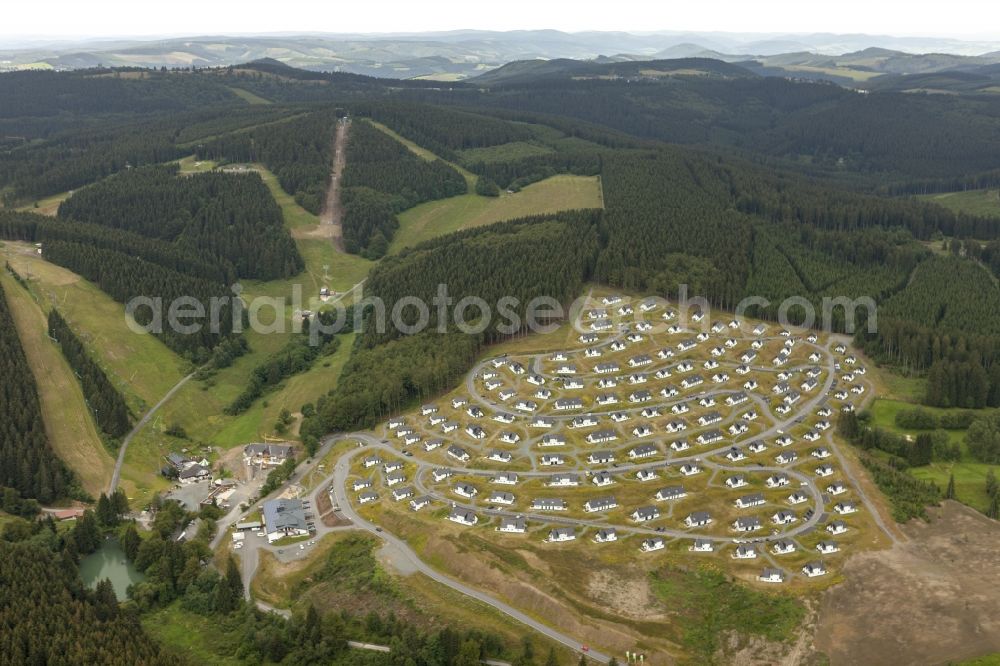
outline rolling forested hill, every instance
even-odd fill
[[[860,320],[856,341],[876,360],[923,378],[929,405],[970,408],[1000,405],[1000,218],[983,195],[979,208],[943,207],[911,195],[1000,185],[1000,98],[980,94],[914,95],[890,86],[864,94],[833,85],[759,75],[737,64],[690,57],[675,61],[517,63],[472,83],[409,82],[302,71],[271,61],[206,70],[107,70],[0,74],[0,239],[12,264],[60,266],[60,276],[106,298],[105,313],[140,297],[222,299],[221,328],[156,333],[194,377],[132,442],[125,468],[129,497],[149,504],[170,483],[158,475],[164,453],[182,448],[208,456],[271,433],[300,441],[310,455],[329,432],[364,427],[452,387],[487,345],[525,332],[524,307],[537,295],[568,304],[591,283],[673,297],[683,288],[725,309],[752,295],[764,299],[747,314],[775,319],[780,301],[793,295],[819,307],[826,297],[870,298],[879,305],[877,331],[866,332],[869,310],[835,311],[830,326],[843,332],[852,314]],[[52,661],[54,649],[81,661],[96,661],[106,644],[134,663],[172,663],[143,632],[135,613],[183,605],[185,613],[236,612],[249,660],[325,664],[334,646],[301,641],[298,616],[290,624],[240,608],[242,586],[234,566],[222,577],[200,564],[212,559],[206,538],[216,514],[207,506],[198,537],[182,544],[174,539],[185,513],[167,504],[146,540],[119,524],[109,502],[128,503],[122,493],[99,501],[101,527],[90,513],[61,533],[49,521],[3,528],[5,574],[19,567],[31,572],[32,584],[0,586],[15,640],[2,651],[21,661]],[[415,334],[379,326],[375,307],[352,303],[358,334],[321,336],[323,347],[308,347],[304,333],[240,331],[242,301],[231,298],[237,281],[246,296],[288,297],[302,287],[313,298],[324,288],[350,303],[352,284],[392,305],[414,295],[430,300],[445,283],[451,297],[513,298],[517,324],[493,311],[481,333],[469,334],[431,310],[428,330]],[[5,512],[33,516],[42,503],[86,498],[47,440],[35,379],[4,300],[0,298],[2,454],[0,484]],[[44,300],[50,317],[44,335],[57,339],[110,440],[120,438],[142,415],[129,411],[127,354],[66,307],[68,289],[13,273]],[[102,531],[118,534],[148,579],[134,590],[137,610],[117,607],[106,588],[85,592],[70,567],[99,544]],[[525,210],[522,189],[575,178],[592,186],[592,196],[540,210]],[[342,246],[321,218],[336,150],[344,150]],[[486,202],[510,202],[518,217],[478,226],[462,215]],[[409,208],[424,215],[420,236],[388,248]],[[280,325],[304,318],[301,310],[281,316]],[[335,146],[338,125],[346,130],[346,145]],[[447,209],[448,221],[435,228],[435,214]],[[151,324],[152,313],[138,311],[136,321]],[[803,322],[803,308],[791,308],[790,318]]]
[[[990,96],[927,96],[875,90],[867,95],[833,85],[757,75],[743,66],[702,58],[637,62],[555,61],[513,64],[469,84],[440,85],[301,71],[269,60],[228,68],[178,71],[94,70],[63,74],[25,73],[0,82],[16,98],[0,121],[5,137],[0,154],[0,192],[9,206],[27,204],[49,195],[64,199],[56,219],[5,213],[0,226],[5,237],[44,243],[45,256],[89,278],[122,303],[136,293],[220,295],[235,279],[277,280],[294,277],[303,268],[303,258],[258,176],[218,173],[178,177],[165,163],[193,154],[200,164],[263,164],[304,210],[319,212],[329,179],[336,122],[347,115],[354,119],[345,150],[343,239],[346,249],[372,260],[384,256],[398,223],[395,214],[421,202],[477,192],[511,192],[558,173],[601,177],[604,210],[536,217],[436,238],[375,264],[367,289],[386,298],[427,291],[434,280],[447,279],[465,292],[529,296],[548,289],[563,300],[589,280],[670,295],[683,283],[722,307],[754,294],[775,301],[794,294],[818,304],[826,295],[869,296],[887,306],[880,333],[859,338],[872,355],[923,372],[969,366],[992,378],[998,333],[971,308],[928,318],[913,295],[943,281],[952,290],[953,276],[975,267],[972,256],[989,269],[1000,225],[995,218],[952,211],[892,194],[992,185],[1000,168],[1000,103]],[[312,435],[373,419],[448,384],[491,336],[432,345],[428,340],[365,331],[343,373],[342,386],[304,427]],[[205,359],[229,332],[192,339],[164,333],[164,341],[190,358]],[[975,240],[946,267],[932,263],[928,243],[942,237]],[[59,96],[60,114],[43,117],[33,112],[49,96]],[[383,347],[412,348],[390,371]],[[422,159],[394,138],[392,132],[438,159]],[[378,395],[368,386],[377,375],[387,388]],[[758,315],[775,316],[774,306],[758,308]]]

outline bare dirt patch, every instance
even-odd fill
[[[496,551],[481,549],[476,542],[465,543],[448,536],[449,529],[428,537],[420,555],[466,583],[480,589],[492,590],[501,598],[527,613],[548,623],[573,636],[591,637],[594,643],[617,654],[641,645],[647,652],[647,665],[656,666],[675,662],[669,655],[677,649],[659,632],[660,627],[644,617],[640,622],[628,617],[629,624],[621,622],[625,617],[615,609],[605,606],[586,594],[586,586],[582,583],[584,572],[595,570],[590,562],[556,562],[535,550],[529,558],[523,557],[527,548],[519,549],[509,558],[501,559]],[[579,583],[576,587],[558,583],[571,577]],[[646,574],[637,568],[636,576],[644,578]],[[536,568],[530,561],[541,565]]]
[[[291,234],[293,238],[298,240],[307,239],[335,239],[340,237],[339,229],[331,224],[321,224],[308,227],[296,227],[291,230]]]
[[[996,552],[1000,541],[1000,524],[956,502],[945,502],[940,509],[930,510],[931,522],[913,521],[902,529],[910,539],[884,551],[862,553],[850,559],[843,570],[845,581],[822,596],[815,647],[830,656],[831,665],[898,664],[940,664],[1000,651],[1000,558]]]
[[[649,621],[665,618],[659,607],[646,578],[624,579],[605,570],[598,570],[591,575],[587,584],[587,596],[607,606],[610,610],[627,617]]]
[[[346,151],[349,122],[338,121],[332,148],[334,157],[331,176],[323,207],[320,216],[320,227],[318,231],[333,239],[342,251],[342,232],[343,208],[341,200],[341,181],[346,161]]]
[[[351,521],[339,515],[332,510],[332,500],[327,492],[317,493],[315,502],[317,514],[320,516],[323,524],[328,527],[336,527],[350,525]]]

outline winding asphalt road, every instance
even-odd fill
[[[317,522],[317,538],[336,530],[357,528],[370,532],[385,541],[394,558],[410,570],[421,572],[433,580],[480,601],[519,621],[553,640],[579,651],[583,647],[581,642],[529,616],[499,599],[448,576],[427,565],[405,541],[361,517],[353,508],[346,486],[351,463],[357,456],[379,450],[398,455],[399,451],[370,433],[351,433],[326,437],[322,451],[314,459],[313,466],[336,441],[355,440],[360,445],[339,458],[332,473],[319,486],[311,498],[315,507],[321,493],[331,492],[333,504],[341,514],[352,522],[354,526],[329,528]],[[719,471],[771,473],[781,472],[796,480],[812,497],[813,510],[809,518],[778,534],[742,540],[763,542],[793,537],[813,529],[827,515],[823,513],[825,499],[814,478],[796,469],[806,458],[786,466],[732,466],[706,459],[725,453],[733,446],[752,440],[771,437],[795,424],[800,415],[810,413],[826,399],[836,379],[835,360],[829,349],[830,341],[825,347],[801,341],[823,352],[826,358],[826,379],[823,385],[787,419],[777,420],[764,401],[757,401],[773,424],[759,434],[744,437],[712,450],[656,462],[602,468],[614,474],[677,465],[686,461],[695,461],[709,469]],[[590,527],[608,527],[608,522],[555,517],[549,514],[536,514],[489,509],[473,504],[463,504],[425,487],[421,476],[437,465],[412,457],[409,461],[419,467],[413,482],[421,492],[454,506],[461,506],[495,516],[521,516],[534,521]],[[702,538],[717,542],[732,542],[734,537],[715,534],[699,534],[685,530],[645,528],[639,525],[616,526],[619,531],[687,539]],[[828,430],[825,437],[857,491],[862,503],[867,506],[878,526],[895,542],[896,537],[883,521],[875,506],[865,494]],[[472,399],[495,411],[499,407],[478,394],[473,380],[485,361],[468,374],[467,386]],[[602,663],[607,663],[611,657],[589,649],[586,655]],[[495,470],[461,469],[461,473],[486,476],[495,474]],[[528,477],[549,476],[551,472],[533,470],[521,474]],[[565,420],[573,416],[556,415],[557,420]],[[758,370],[774,372],[773,368],[757,368]],[[765,548],[763,557],[771,559]],[[531,358],[544,356],[536,353]]]
[[[358,455],[369,451],[372,446],[382,446],[372,435],[354,434],[349,436],[342,436],[337,439],[356,439],[368,443],[368,446],[355,449],[340,457],[329,480],[332,484],[334,505],[339,507],[341,513],[353,522],[355,526],[373,533],[392,545],[396,552],[407,561],[408,565],[432,579],[492,607],[535,630],[551,639],[577,651],[581,651],[582,645],[579,640],[562,633],[538,621],[506,603],[439,572],[423,562],[415,552],[401,539],[364,519],[355,512],[345,489],[351,461]],[[601,663],[608,663],[611,657],[594,650],[587,650],[587,656]],[[321,493],[326,492],[324,483],[312,498],[315,503]]]

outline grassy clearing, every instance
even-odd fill
[[[466,178],[470,193],[418,205],[398,215],[401,227],[394,235],[389,252],[394,253],[432,238],[463,229],[480,226],[504,220],[582,208],[603,208],[603,197],[599,177],[559,175],[531,185],[514,194],[503,194],[499,197],[483,197],[473,193],[478,177],[456,163],[448,162]],[[511,159],[517,151],[524,152],[527,148],[544,153],[551,149],[519,141],[517,147],[513,143],[479,151],[491,151],[492,159]],[[437,155],[407,139],[380,123],[372,122],[374,126],[403,144],[416,155],[428,161],[440,159]]]
[[[231,92],[251,105],[268,105],[272,104],[272,101],[255,94],[242,88],[234,87],[227,87]]]
[[[821,67],[805,65],[789,65],[782,68],[793,73],[797,71],[819,73],[848,78],[855,82],[863,82],[880,75],[880,72],[851,69],[846,67]]]
[[[293,197],[283,190],[274,175],[261,165],[255,165],[264,181],[282,210],[286,228],[290,231],[306,264],[305,273],[290,279],[265,283],[245,282],[249,292],[271,295],[286,295],[291,293],[291,285],[298,283],[310,292],[305,296],[316,296],[322,285],[337,291],[346,291],[366,277],[374,262],[338,250],[330,238],[310,237],[319,227],[319,219],[296,203]]]
[[[208,172],[216,168],[217,163],[210,160],[199,161],[193,154],[178,161],[180,168],[179,174],[185,175]]]
[[[989,469],[994,468],[995,474],[1000,472],[995,466],[977,462],[970,457],[964,441],[967,430],[961,430],[947,430],[950,442],[959,445],[962,451],[962,458],[955,462],[935,462],[930,465],[910,469],[911,474],[919,479],[935,483],[942,491],[947,487],[950,476],[954,474],[957,500],[983,512],[989,508],[990,499],[985,492],[985,480]],[[890,431],[914,437],[921,431],[899,428],[895,422],[896,415],[902,410],[912,409],[913,405],[902,401],[880,398],[875,401],[870,409],[875,425]],[[945,414],[963,411],[959,409],[944,409],[929,407],[920,407],[928,412],[940,417]],[[982,410],[984,414],[989,410]]]
[[[288,378],[278,390],[267,394],[241,415],[234,417],[211,438],[212,442],[225,447],[234,446],[260,438],[264,434],[273,434],[273,426],[282,409],[287,409],[296,416],[304,404],[311,403],[334,388],[344,365],[349,357],[354,337],[354,333],[341,337],[340,345],[334,354],[319,358],[314,366],[305,372]],[[297,423],[287,436],[294,438],[297,428]]]
[[[199,615],[182,609],[178,601],[170,606],[142,616],[143,626],[156,640],[190,663],[203,663],[218,664],[222,666],[238,666],[244,662],[234,656],[239,648],[240,635],[236,632],[231,633],[220,630],[218,618]]]
[[[35,376],[47,435],[56,453],[75,473],[84,489],[95,497],[105,490],[113,469],[113,460],[102,442],[85,401],[80,385],[59,349],[48,339],[46,315],[31,296],[6,273],[0,275],[25,354]]]
[[[655,594],[674,610],[684,645],[693,652],[706,656],[715,652],[723,635],[730,631],[760,636],[772,641],[783,641],[789,639],[804,617],[805,609],[801,602],[790,596],[760,592],[731,582],[719,571],[704,567],[692,571],[672,568],[656,571],[652,576],[652,588]]]
[[[472,193],[421,204],[399,214],[400,228],[394,236],[390,248],[390,254],[432,238],[463,229],[481,226],[504,220],[574,209],[604,207],[599,177],[557,175],[526,187],[519,192],[512,194],[503,193],[498,197],[483,197]]]
[[[969,214],[991,217],[1000,217],[1000,190],[992,189],[982,189],[978,190],[972,190],[924,195],[917,198],[938,204],[956,212],[963,212]]]
[[[916,478],[934,483],[943,490],[947,487],[950,476],[954,475],[955,481],[956,499],[984,513],[989,509],[990,500],[985,489],[985,481],[988,471],[992,468],[995,474],[1000,476],[1000,470],[997,466],[973,462],[959,462],[949,463],[941,462],[909,470]]]
[[[470,149],[459,151],[459,156],[463,163],[470,164],[481,162],[487,163],[506,162],[524,158],[552,153],[553,149],[547,146],[521,141],[487,147]]]
[[[153,336],[133,333],[127,326],[123,306],[110,298],[96,286],[68,270],[50,263],[29,251],[17,251],[17,244],[10,244],[12,251],[5,257],[19,274],[30,280],[32,287],[45,312],[54,304],[63,315],[125,396],[130,409],[137,417],[158,401],[186,374],[189,364]]]
[[[958,666],[1000,666],[1000,653],[994,653],[996,654],[987,655],[966,661],[961,662]],[[1000,92],[1000,88],[998,88],[996,92]]]
[[[888,394],[896,398],[909,403],[918,403],[923,399],[926,394],[926,378],[907,377],[894,373],[888,372],[883,374],[882,378],[885,383]]]
[[[33,212],[49,216],[56,216],[60,204],[71,196],[72,191],[68,191],[46,197],[30,204],[19,207],[17,211]]]
[[[325,536],[304,559],[282,565],[270,553],[262,552],[259,569],[253,583],[254,596],[280,608],[297,609],[310,602],[323,611],[349,607],[356,616],[372,611],[383,614],[393,611],[399,617],[424,629],[430,629],[445,625],[465,629],[475,629],[500,635],[513,652],[526,632],[524,626],[492,608],[431,580],[422,574],[399,576],[389,573],[377,559],[378,540],[357,532],[338,532]],[[541,654],[547,654],[549,647],[555,647],[562,663],[569,663],[569,652],[535,635],[536,650]]]

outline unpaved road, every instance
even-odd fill
[[[320,214],[320,220],[321,226],[330,225],[329,234],[338,248],[343,249],[342,230],[343,209],[341,201],[340,183],[346,160],[346,142],[349,125],[349,121],[338,121],[332,148],[333,152],[333,162],[332,173],[323,208]]]
[[[958,503],[945,501],[940,509],[930,509],[931,522],[913,521],[902,528],[910,539],[896,543],[892,549],[858,554],[849,560],[844,569],[845,582],[827,591],[822,597],[815,646],[829,656],[832,666],[891,664],[900,666],[950,663],[1000,651],[1000,556],[996,553],[1000,538],[1000,524]]]

